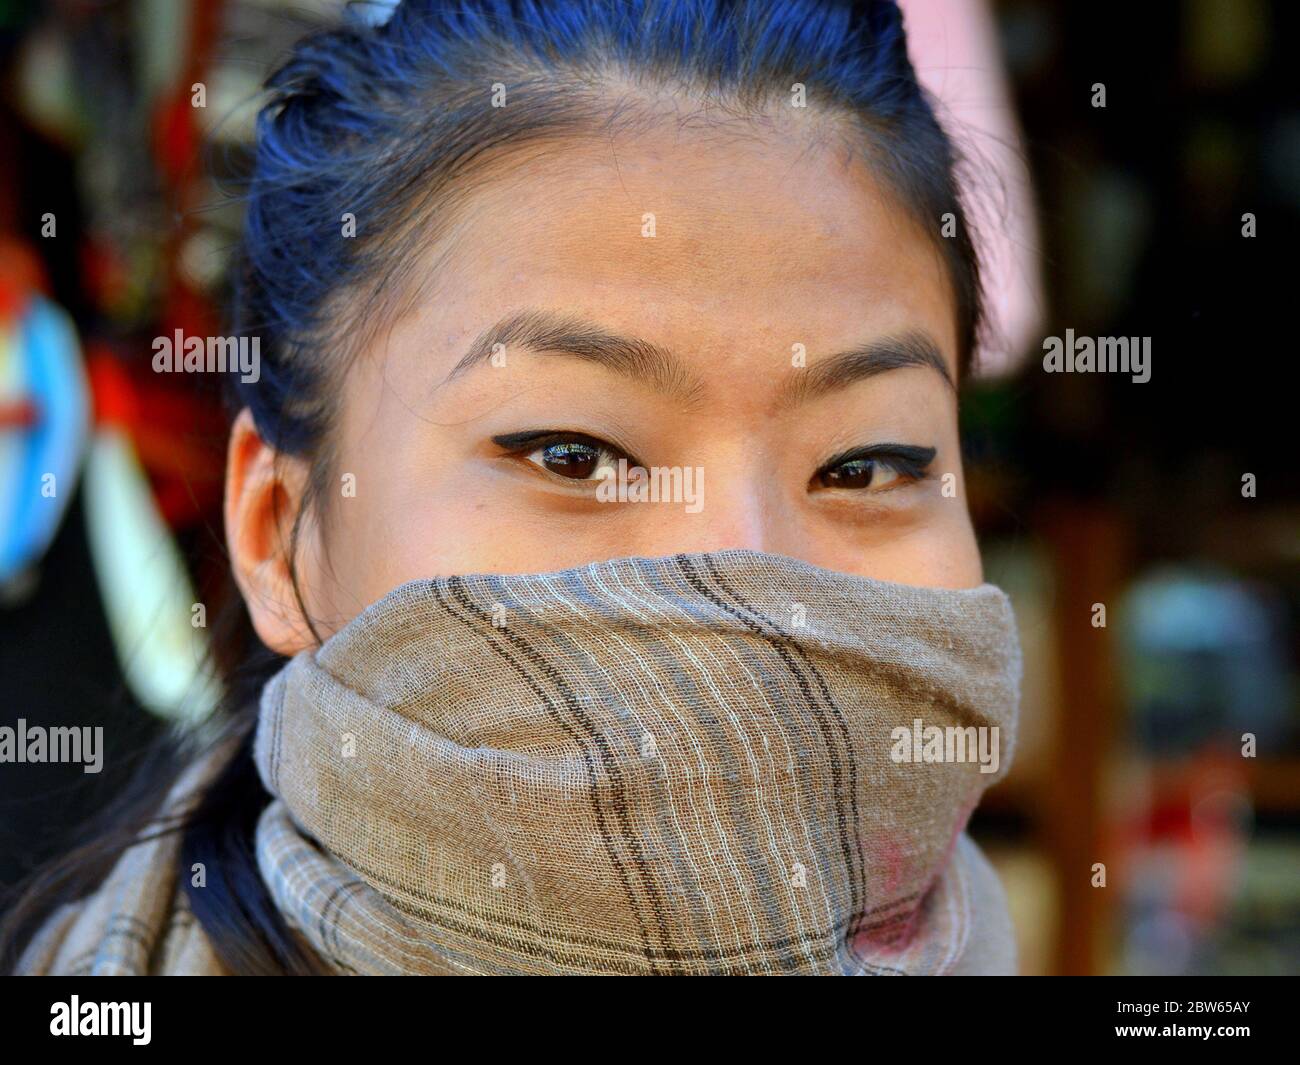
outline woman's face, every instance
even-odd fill
[[[863,166],[834,146],[797,138],[724,136],[674,128],[560,147],[504,162],[459,210],[454,232],[430,250],[415,279],[427,293],[353,364],[340,395],[330,485],[320,521],[308,523],[298,561],[300,588],[323,636],[408,579],[461,573],[550,571],[614,557],[747,548],[793,556],[818,566],[896,582],[943,587],[976,586],[983,576],[966,504],[958,442],[953,300],[937,249]],[[292,511],[305,477],[281,475],[244,416],[232,439],[227,516],[237,573],[263,640],[289,654],[310,642],[287,584],[272,500]],[[618,472],[619,459],[650,469],[670,498],[655,502],[608,499],[601,478]]]

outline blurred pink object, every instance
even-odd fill
[[[997,376],[1015,369],[1037,338],[1044,316],[1037,225],[1031,180],[1023,156],[1020,129],[1014,113],[988,4],[983,0],[900,0],[909,40],[909,52],[921,83],[938,101],[938,119],[969,161],[962,183],[984,270],[984,288],[990,328],[979,353],[978,376]]]

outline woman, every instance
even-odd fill
[[[238,387],[227,474],[226,523],[233,574],[269,665],[240,670],[226,732],[95,847],[48,874],[10,918],[7,946],[19,972],[438,973],[923,973],[1015,971],[1002,889],[963,829],[983,789],[1003,774],[1011,752],[1019,661],[1008,601],[983,579],[963,486],[955,395],[968,372],[980,324],[978,267],[953,177],[953,153],[914,78],[894,3],[593,0],[540,4],[404,2],[382,26],[354,24],[303,41],[275,75],[262,113],[238,278],[237,333],[260,338],[261,376]]]

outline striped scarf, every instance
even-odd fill
[[[282,914],[338,972],[364,974],[921,974],[1012,970],[1014,951],[1001,888],[963,828],[985,788],[1004,776],[1013,749],[1021,658],[1010,603],[999,589],[940,590],[877,582],[761,552],[730,550],[657,559],[623,558],[552,574],[464,576],[413,581],[391,592],[317,649],[295,657],[264,691],[255,744],[257,770],[275,798],[259,820],[256,843],[259,867]]]

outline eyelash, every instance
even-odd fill
[[[836,456],[818,470],[814,476],[814,480],[822,480],[828,473],[854,462],[869,463],[874,476],[874,468],[878,466],[897,474],[904,484],[911,484],[925,479],[928,475],[928,469],[937,454],[936,448],[892,443],[886,443],[856,448]],[[895,485],[874,489],[878,491],[891,490],[902,485]],[[859,487],[840,490],[859,491],[865,490]],[[834,488],[823,482],[823,487]]]
[[[827,475],[848,464],[858,462],[867,464],[874,482],[876,468],[883,468],[897,475],[903,483],[873,489],[877,491],[887,491],[923,480],[928,476],[928,469],[937,453],[935,448],[892,443],[883,443],[851,449],[834,457],[816,471],[812,479],[828,489],[843,491],[871,491],[872,487],[842,487],[824,483]],[[525,457],[536,451],[559,444],[579,444],[614,462],[623,457],[630,468],[644,465],[622,449],[597,438],[579,432],[559,430],[534,430],[493,436],[492,441],[513,457]],[[576,483],[587,483],[591,478],[567,478],[546,469],[538,463],[532,463],[544,472],[561,479]]]

